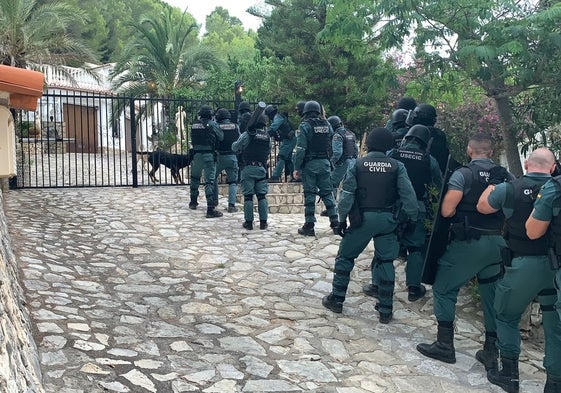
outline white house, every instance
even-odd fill
[[[50,134],[55,128],[56,137],[74,140],[73,146],[78,151],[86,153],[93,153],[100,149],[114,149],[132,151],[131,138],[124,137],[130,132],[130,108],[123,104],[118,107],[123,108],[120,116],[113,116],[113,110],[117,97],[110,84],[110,75],[113,69],[113,63],[103,65],[91,65],[88,70],[79,68],[43,66],[39,69],[44,73],[46,89],[35,113],[29,117],[40,123],[43,138],[55,136]],[[163,117],[161,104],[155,103],[152,111],[146,111],[152,114],[142,119],[137,118],[136,149],[140,151],[152,150],[151,136],[154,129],[158,129],[162,127],[158,123]],[[143,103],[137,100],[134,104],[137,115]],[[118,119],[116,124],[112,124],[114,117]],[[44,128],[49,127],[48,133]]]

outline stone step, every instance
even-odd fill
[[[270,183],[267,197],[269,208],[269,213],[281,213],[285,214],[298,213],[304,214],[304,199],[302,183],[290,182],[288,183]],[[228,184],[219,184],[219,193],[222,198],[227,198],[228,192]],[[238,187],[237,202],[239,206],[243,206],[243,196],[241,192],[241,187]],[[324,208],[323,202],[319,202],[316,206],[316,213],[319,214]],[[257,203],[254,203],[254,208],[257,212]]]

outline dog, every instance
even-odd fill
[[[148,159],[150,152],[146,151],[139,151],[135,154],[137,154],[138,163],[142,163],[142,169],[145,170],[149,170],[148,161]]]
[[[151,169],[148,173],[149,179],[155,183],[159,181],[155,178],[155,173],[159,168],[162,165],[170,169],[172,178],[175,184],[185,184],[181,172],[182,169],[190,165],[191,161],[191,156],[187,154],[174,154],[163,151],[154,151],[148,153],[147,160],[151,167]]]

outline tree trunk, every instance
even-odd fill
[[[508,170],[514,175],[518,177],[523,175],[523,171],[516,137],[516,131],[513,125],[513,114],[509,99],[510,98],[501,96],[499,97],[493,97],[496,105],[503,135],[504,148],[507,160]]]

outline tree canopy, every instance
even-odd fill
[[[265,17],[262,27],[258,29],[258,47],[263,57],[271,60],[275,69],[274,74],[269,75],[270,97],[274,100],[287,102],[291,111],[297,101],[313,99],[322,102],[328,114],[335,114],[345,119],[349,126],[362,133],[370,125],[386,123],[381,108],[386,104],[388,85],[394,81],[393,64],[382,59],[380,49],[370,42],[363,45],[361,51],[355,50],[347,39],[336,40],[322,33],[332,25],[334,19],[330,14],[332,10],[327,1],[309,0],[287,0],[283,1],[267,0],[272,9],[270,15]]]
[[[137,23],[133,25],[136,33],[124,49],[122,56],[113,71],[115,87],[126,94],[134,96],[144,95],[161,96],[172,94],[178,89],[197,85],[205,80],[205,71],[221,63],[214,51],[198,44],[198,27],[190,15],[185,13],[178,15],[168,8],[160,13],[159,17],[146,16]]]
[[[59,64],[80,65],[85,61],[94,59],[89,48],[76,37],[70,34],[70,26],[86,22],[86,14],[71,4],[63,2],[43,3],[33,0],[0,0],[0,63],[6,65],[22,68],[33,67],[40,64]]]
[[[412,36],[417,59],[422,57],[428,74],[442,76],[452,72],[460,71],[466,75],[490,98],[494,100],[500,120],[506,154],[510,169],[518,176],[522,173],[517,144],[518,130],[514,127],[512,98],[532,87],[557,83],[561,36],[559,32],[561,9],[557,3],[549,7],[549,2],[521,2],[513,0],[487,0],[475,2],[467,0],[451,0],[447,2],[395,0],[384,0],[374,3],[364,0],[334,0],[334,11],[346,14],[350,6],[365,14],[378,15],[384,18],[375,31],[380,43],[386,48],[403,46],[405,37]],[[351,30],[356,36],[366,33],[355,28]],[[345,27],[351,29],[352,25],[346,22]]]
[[[234,82],[244,82],[244,99],[286,103],[282,111],[292,111],[295,101],[313,99],[321,102],[329,114],[339,115],[350,128],[361,133],[371,126],[384,124],[392,109],[392,103],[402,95],[412,95],[420,102],[429,102],[436,106],[449,126],[497,129],[489,124],[479,124],[484,117],[490,119],[490,101],[494,104],[503,143],[510,169],[516,174],[521,174],[518,145],[522,138],[529,138],[533,144],[547,142],[542,130],[561,120],[555,103],[561,94],[558,69],[561,64],[560,1],[521,2],[514,0],[451,0],[446,2],[397,0],[266,0],[263,7],[247,10],[264,20],[257,32],[245,31],[240,20],[230,15],[224,7],[218,7],[206,17],[206,33],[201,38],[199,27],[192,16],[159,0],[59,0],[0,0],[0,26],[3,32],[0,49],[3,63],[22,67],[37,63],[78,65],[86,59],[116,63],[116,86],[135,94],[165,95],[175,93],[224,100],[232,99]],[[464,115],[468,110],[483,111],[466,123]],[[455,120],[454,111],[460,116],[462,121]]]

